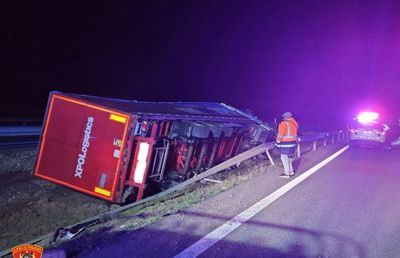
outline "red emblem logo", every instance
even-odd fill
[[[43,249],[41,246],[36,245],[24,244],[25,245],[20,245],[13,248],[12,249],[12,253],[14,258],[40,258],[42,257]]]

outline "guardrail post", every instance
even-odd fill
[[[341,142],[345,142],[347,137],[346,132],[342,130],[340,130],[341,136]]]
[[[298,143],[297,146],[297,158],[300,158],[301,154],[301,150],[300,143]]]
[[[335,142],[335,138],[333,134],[332,133],[332,138],[331,143],[334,144]]]
[[[314,152],[317,148],[317,142],[315,139],[313,142],[313,150]]]
[[[325,136],[323,146],[327,146],[327,138]]]
[[[269,150],[266,150],[266,153],[268,157],[270,162],[271,162],[272,165],[276,165],[275,164],[273,160],[272,157],[269,152]]]

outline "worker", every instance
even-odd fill
[[[391,144],[391,146],[395,147],[399,147],[400,145],[400,119],[399,117],[398,122],[394,127],[393,125],[393,129],[396,128],[395,132],[393,133],[395,137],[395,139]]]
[[[390,150],[391,148],[391,144],[393,140],[393,136],[392,131],[393,131],[391,127],[387,122],[386,122],[382,124],[383,128],[383,131],[385,135],[385,140],[384,144],[385,148]]]
[[[289,178],[295,174],[292,162],[293,157],[297,144],[298,135],[297,137],[298,125],[291,112],[286,112],[282,114],[282,120],[279,124],[278,129],[278,133],[276,139],[276,143],[275,145],[279,148],[284,169],[284,173],[283,173],[278,177],[285,178]]]
[[[383,123],[383,130],[386,136],[385,142],[384,144],[386,149],[392,149],[392,147],[395,147],[400,145],[400,119],[399,117],[398,123],[391,123],[389,126],[388,123]]]

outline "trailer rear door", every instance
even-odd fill
[[[53,93],[50,97],[45,124],[42,134],[35,170],[35,175],[82,192],[110,201],[114,200],[121,170],[122,160],[127,133],[130,122],[130,115],[112,110],[61,94]]]

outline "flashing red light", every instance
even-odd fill
[[[357,116],[357,120],[361,123],[371,123],[376,122],[376,121],[379,117],[379,113],[375,112],[365,111],[366,112],[362,112]]]

